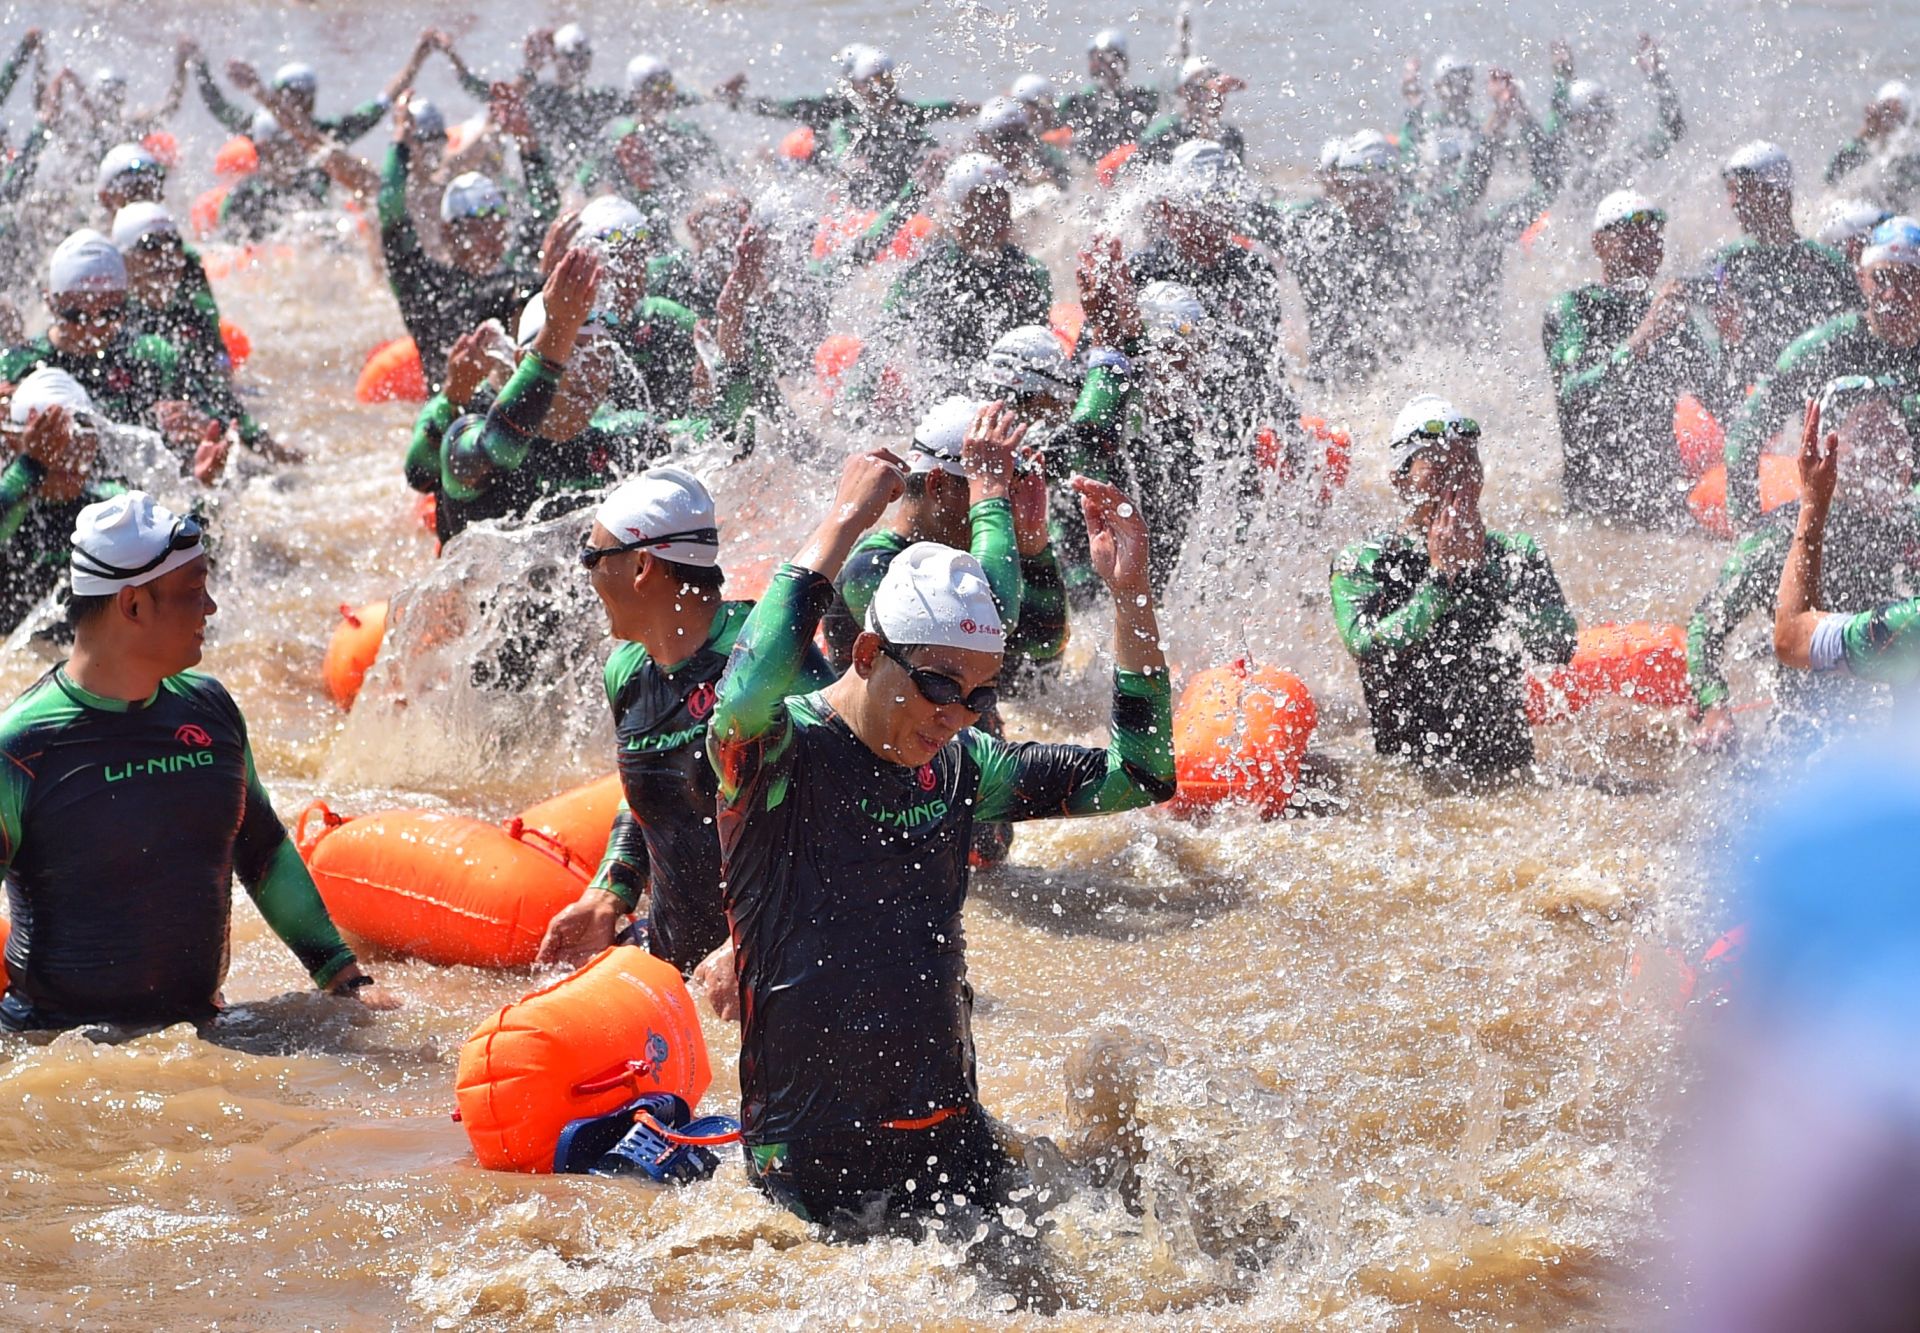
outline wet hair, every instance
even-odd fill
[[[724,585],[725,577],[723,568],[716,566],[698,566],[662,559],[656,556],[656,561],[670,578],[681,584],[707,591],[718,591]]]
[[[69,624],[77,628],[102,616],[115,602],[117,593],[90,595],[74,595],[69,599],[67,611]]]

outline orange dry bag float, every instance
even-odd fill
[[[222,177],[238,177],[251,174],[257,170],[258,164],[257,149],[251,139],[245,136],[236,136],[226,141],[217,151],[214,162],[216,174]]]
[[[1330,502],[1335,491],[1344,487],[1349,477],[1352,442],[1350,432],[1343,427],[1332,426],[1324,417],[1302,416],[1298,423],[1310,449],[1316,446],[1320,449],[1320,478],[1319,501],[1324,504]],[[1255,433],[1255,459],[1260,468],[1273,473],[1282,481],[1294,480],[1292,462],[1287,456],[1278,432],[1271,426],[1260,426]]]
[[[612,1113],[646,1092],[669,1092],[694,1107],[711,1083],[709,1060],[693,1001],[677,969],[636,946],[618,946],[605,950],[576,972],[506,1006],[477,1029],[461,1049],[457,1077],[458,1114],[481,1165],[487,1169],[550,1173],[560,1133],[572,1121]]]
[[[250,339],[243,329],[223,317],[219,321],[219,332],[232,369],[237,371],[242,368],[251,355],[252,348]]]
[[[817,389],[829,400],[835,396],[845,375],[859,359],[864,347],[863,339],[854,334],[831,334],[820,343],[814,355],[813,364]]]
[[[1101,157],[1095,165],[1096,178],[1102,187],[1111,188],[1115,185],[1121,171],[1138,150],[1138,143],[1128,142],[1119,145]]]
[[[390,401],[425,402],[429,396],[417,348],[411,336],[380,343],[369,355],[356,383],[355,396],[359,402],[371,404]]]
[[[855,211],[848,213],[821,217],[817,225],[811,248],[812,258],[816,261],[824,261],[836,253],[847,243],[860,237],[878,220],[878,211]]]
[[[1576,651],[1570,663],[1554,670],[1545,679],[1529,678],[1526,711],[1531,724],[1562,720],[1604,694],[1620,695],[1652,707],[1679,707],[1688,702],[1685,629],[1680,625],[1635,622],[1620,624],[1603,624],[1579,630]]]
[[[212,236],[218,227],[223,204],[230,186],[220,185],[208,189],[196,197],[190,206],[189,217],[190,228],[196,238],[204,240]],[[209,276],[215,276],[210,270],[215,266],[208,264]]]
[[[1715,461],[1724,457],[1725,435],[1721,425],[1696,396],[1687,393],[1677,401],[1673,418],[1673,428],[1677,446],[1683,463],[1689,475],[1697,478],[1703,475]]]
[[[179,155],[178,142],[174,134],[168,131],[160,130],[149,133],[142,138],[141,145],[164,167],[170,169],[177,165]]]
[[[1071,301],[1061,301],[1052,303],[1049,313],[1049,324],[1056,337],[1061,341],[1070,356],[1077,347],[1085,322],[1085,311],[1080,303]]]
[[[597,867],[604,854],[613,823],[624,795],[619,775],[615,772],[595,781],[559,794],[528,808],[519,817],[519,822],[526,828],[547,836],[566,848],[576,861],[585,866]]]
[[[338,609],[343,621],[333,632],[323,663],[323,677],[331,696],[342,708],[351,708],[367,672],[376,661],[386,628],[388,605],[387,601],[376,601],[356,609],[343,605]]]
[[[298,845],[334,923],[344,932],[386,951],[444,965],[519,967],[532,964],[551,918],[579,897],[591,871],[555,841],[512,820],[507,827],[444,811],[388,811],[351,819],[335,815],[322,801],[304,809],[295,827]],[[317,813],[318,829],[307,827]]]
[[[1309,690],[1296,676],[1274,667],[1249,667],[1244,660],[1199,673],[1188,681],[1175,712],[1173,727],[1177,786],[1172,808],[1182,814],[1232,800],[1256,804],[1266,816],[1275,815],[1292,800],[1304,754],[1317,722],[1317,709]]]
[[[920,256],[928,239],[936,233],[937,226],[933,219],[924,213],[914,213],[903,222],[879,257],[883,261],[910,261]]]
[[[1688,506],[1697,521],[1710,532],[1721,537],[1731,537],[1735,534],[1725,509],[1727,476],[1725,465],[1716,465],[1704,473],[1689,495]],[[1763,514],[1798,500],[1801,493],[1797,457],[1790,455],[1762,454],[1759,459],[1759,493],[1760,507]]]

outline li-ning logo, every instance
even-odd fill
[[[703,682],[686,698],[686,707],[691,717],[696,720],[703,720],[709,715],[713,708],[716,698],[716,691],[712,682]]]
[[[213,745],[212,737],[202,728],[194,724],[184,724],[175,731],[175,739],[183,745],[199,748],[206,748]]]
[[[919,787],[924,791],[932,791],[936,782],[934,770],[930,763],[920,766],[916,774]]]
[[[172,774],[187,770],[212,766],[217,761],[210,748],[187,753],[158,757],[145,761],[126,764],[117,768],[112,764],[103,765],[105,781],[111,783],[142,775],[150,776]]]

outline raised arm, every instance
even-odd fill
[[[1844,622],[1845,616],[1825,617],[1819,606],[1825,528],[1837,477],[1838,433],[1822,434],[1819,403],[1809,400],[1804,414],[1799,456],[1802,499],[1791,546],[1782,569],[1775,605],[1774,640],[1776,654],[1781,663],[1792,668],[1831,670],[1845,663],[1835,640],[1842,626],[1823,622]],[[1815,635],[1823,637],[1821,660],[1815,660]]]
[[[244,134],[250,126],[251,116],[247,110],[228,100],[213,78],[205,56],[196,45],[190,48],[188,57],[200,96],[208,111],[220,125],[235,134]]]

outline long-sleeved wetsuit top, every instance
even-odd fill
[[[1345,209],[1323,197],[1293,203],[1261,206],[1248,221],[1253,233],[1277,253],[1300,287],[1308,325],[1310,375],[1330,383],[1363,380],[1407,346],[1409,328],[1417,322],[1425,250],[1391,221],[1369,232],[1355,228]]]
[[[360,104],[347,112],[336,116],[312,116],[312,123],[318,133],[344,146],[358,140],[380,123],[390,109],[391,103],[383,96]],[[212,117],[225,128],[236,134],[246,134],[251,126],[252,112],[227,98],[214,79],[205,60],[195,59],[192,71],[201,97]]]
[[[270,236],[292,210],[324,208],[331,196],[332,180],[322,168],[303,168],[284,181],[273,180],[258,171],[235,183],[221,199],[219,214],[219,230],[229,239],[248,242],[257,242]]]
[[[31,58],[34,39],[31,35],[23,35],[13,52],[0,67],[0,105],[8,99],[21,74],[27,67]]]
[[[1617,128],[1613,139],[1600,154],[1588,154],[1569,131],[1567,108],[1572,83],[1557,79],[1550,98],[1550,111],[1544,131],[1552,147],[1554,192],[1564,206],[1588,206],[1607,193],[1631,184],[1646,164],[1665,158],[1685,135],[1686,126],[1677,91],[1670,77],[1663,71],[1649,79],[1656,97],[1656,125],[1640,137],[1620,139]]]
[[[834,589],[811,570],[783,564],[738,639],[708,727],[708,751],[719,780],[718,821],[725,872],[723,895],[735,948],[744,1017],[740,1066],[745,1140],[758,1147],[922,1117],[977,1102],[962,916],[974,823],[1110,813],[1168,799],[1174,792],[1170,688],[1165,674],[1116,673],[1109,747],[1006,743],[971,729],[960,732],[928,763],[913,769],[875,756],[820,695],[786,696]]]
[[[884,107],[870,107],[842,92],[782,99],[745,98],[740,107],[765,117],[798,121],[816,132],[818,147],[816,159],[831,163],[846,176],[847,201],[856,208],[879,208],[899,193],[934,144],[928,126],[964,115],[963,105],[947,99],[892,99]]]
[[[885,528],[864,536],[849,555],[836,585],[836,598],[825,614],[823,622],[831,663],[842,672],[851,664],[854,641],[863,629],[872,597],[895,557],[915,540]],[[1024,562],[1017,549],[1010,502],[996,497],[973,505],[969,512],[971,554],[979,561],[1012,643],[1025,610],[1022,571]]]
[[[228,962],[232,880],[236,873],[272,928],[322,987],[353,960],[256,775],[242,714],[219,682],[192,671],[171,677],[143,704],[107,699],[84,691],[56,666],[0,717],[0,872],[4,870],[12,930],[5,954],[10,983],[0,1020],[7,1027],[63,1027],[99,1021],[146,1025],[209,1017]]]
[[[55,500],[45,494],[46,469],[22,452],[0,469],[0,638],[11,632],[29,610],[67,574],[71,559],[70,541],[80,510],[124,490],[120,483],[104,476],[92,476],[74,497]]]
[[[936,371],[962,375],[980,361],[997,338],[1013,328],[1048,322],[1052,294],[1051,279],[1045,266],[1010,242],[985,255],[968,250],[949,238],[942,238],[900,275],[885,296],[881,311],[896,335],[917,351]]]
[[[1723,367],[1734,402],[1776,365],[1785,348],[1799,335],[1839,315],[1862,308],[1863,297],[1850,264],[1841,252],[1820,242],[1803,238],[1775,246],[1745,236],[1718,249],[1710,261],[1722,284],[1739,298],[1742,325],[1740,341],[1725,345]]]
[[[1576,625],[1550,564],[1531,537],[1516,533],[1488,533],[1483,564],[1450,583],[1431,572],[1424,538],[1395,531],[1354,543],[1335,558],[1330,591],[1337,629],[1359,669],[1377,752],[1406,758],[1423,767],[1458,769],[1475,776],[1495,776],[1524,766],[1533,760],[1533,745],[1525,711],[1524,671],[1529,662],[1560,664],[1570,660],[1576,646]]]
[[[267,432],[243,407],[234,389],[232,363],[221,332],[219,309],[197,252],[185,246],[186,268],[167,305],[156,310],[129,298],[124,326],[135,335],[152,335],[167,341],[178,354],[184,397],[218,420],[236,423],[242,440],[250,445]]]
[[[630,96],[614,86],[563,85],[551,80],[541,80],[534,69],[522,68],[520,78],[530,119],[539,142],[551,153],[560,171],[571,171],[594,150],[603,127],[627,110]],[[457,79],[468,94],[485,103],[492,97],[492,87],[488,80],[468,72],[455,71]]]
[[[558,205],[558,194],[542,153],[522,149],[522,161],[531,211],[518,222],[514,241],[498,270],[481,275],[435,260],[422,245],[407,209],[408,144],[395,143],[388,149],[378,201],[380,233],[390,283],[408,332],[414,337],[428,385],[436,389],[445,375],[447,356],[454,342],[491,317],[512,329],[528,300],[541,289],[542,281],[533,260]]]
[[[717,782],[706,752],[706,730],[721,675],[753,603],[729,600],[718,607],[706,640],[682,662],[664,668],[637,642],[622,642],[615,650],[604,671],[607,696],[614,715],[623,798],[593,885],[614,894],[630,909],[638,906],[643,893],[649,897],[650,950],[688,973],[729,935],[721,897],[721,853],[715,821]],[[806,693],[830,684],[834,673],[811,644],[790,689]]]
[[[644,143],[657,171],[671,183],[683,182],[700,171],[718,167],[722,160],[712,140],[697,124],[681,119],[642,120],[627,114],[604,123],[593,149],[574,175],[582,189],[590,192],[604,180],[618,185],[626,178],[616,158],[623,141],[638,135]]]
[[[1056,108],[1060,121],[1072,129],[1071,152],[1089,160],[1097,160],[1124,143],[1137,142],[1156,118],[1159,106],[1159,93],[1151,87],[1126,84],[1114,90],[1096,82],[1088,82],[1075,91],[1060,98]]]
[[[190,390],[177,349],[164,339],[148,334],[137,334],[124,326],[98,355],[77,355],[57,349],[45,334],[0,353],[0,383],[17,384],[37,367],[49,366],[69,373],[86,391],[97,413],[111,422],[159,429],[153,408],[161,401],[189,398]]]
[[[1196,130],[1187,114],[1180,109],[1161,113],[1138,135],[1139,159],[1143,162],[1168,162],[1181,145],[1195,139],[1205,139],[1218,143],[1230,156],[1245,163],[1245,135],[1236,125],[1224,124],[1211,132],[1203,133]]]
[[[1884,605],[1865,611],[1837,616],[1837,637],[1841,658],[1828,669],[1842,668],[1860,679],[1910,686],[1920,675],[1920,596]],[[1816,658],[1821,639],[1827,630],[1824,622],[1815,637]]]
[[[1726,432],[1726,511],[1738,528],[1750,528],[1759,520],[1758,461],[1769,440],[1783,427],[1799,420],[1808,397],[1817,397],[1828,381],[1841,376],[1897,377],[1909,384],[1920,384],[1920,346],[1902,349],[1874,335],[1864,315],[1856,311],[1841,315],[1802,334],[1787,346],[1771,372],[1758,381]]]
[[[1692,483],[1676,445],[1672,424],[1675,403],[1683,394],[1694,393],[1715,409],[1723,405],[1714,334],[1703,313],[1696,311],[1676,330],[1638,356],[1627,344],[1653,304],[1650,291],[1590,284],[1561,295],[1549,309],[1543,322],[1542,340],[1553,385],[1564,454],[1564,487],[1569,511],[1604,515],[1647,526],[1676,526],[1688,523],[1687,496]]]
[[[1770,617],[1797,521],[1797,503],[1768,514],[1763,524],[1741,540],[1729,556],[1714,587],[1701,600],[1689,621],[1687,640],[1688,680],[1696,715],[1729,702],[1731,694],[1723,669],[1726,642],[1745,618],[1759,612]],[[1833,509],[1827,529],[1822,560],[1822,601],[1835,607],[1868,607],[1899,600],[1920,591],[1920,510],[1910,507],[1882,516],[1841,504]],[[1773,673],[1778,707],[1819,707],[1818,700],[1808,696],[1824,690],[1820,676],[1796,671]]]

